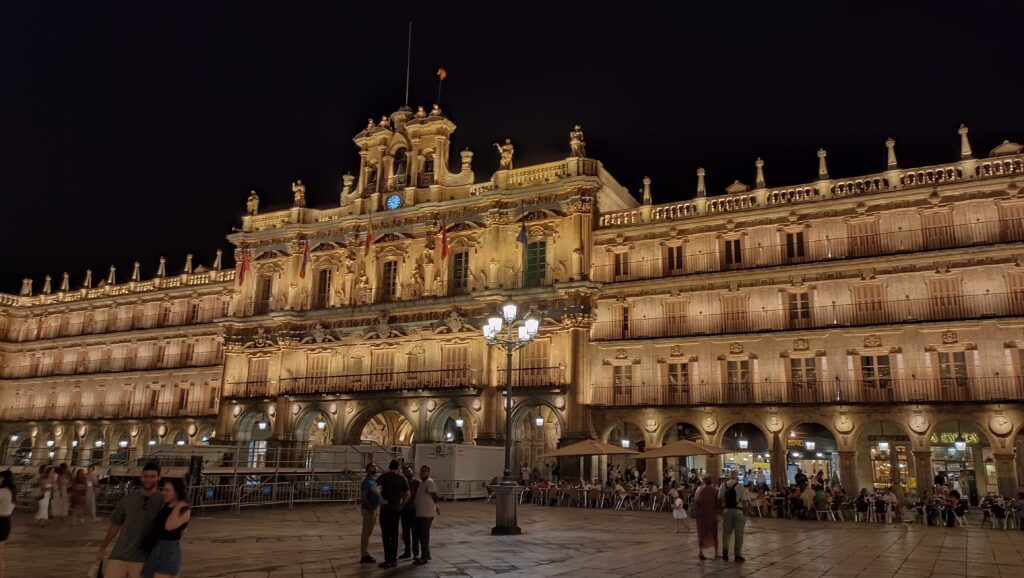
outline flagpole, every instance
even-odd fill
[[[410,20],[408,30],[407,53],[406,87],[405,94],[405,106],[408,107],[409,99],[410,78],[411,58],[412,23]]]

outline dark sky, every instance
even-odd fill
[[[170,274],[179,272],[188,251],[206,265],[240,219],[248,190],[258,190],[265,210],[290,204],[290,181],[304,179],[312,206],[336,206],[342,173],[358,169],[358,157],[351,139],[371,117],[389,113],[403,104],[407,23],[414,20],[411,105],[430,105],[436,92],[436,68],[447,67],[442,108],[458,126],[452,152],[472,147],[477,180],[488,178],[498,164],[491,142],[511,137],[519,166],[565,157],[568,130],[578,121],[586,132],[588,151],[634,193],[645,174],[652,177],[655,203],[693,196],[696,167],[706,167],[710,194],[720,194],[735,178],[752,183],[754,158],[764,157],[768,186],[809,182],[816,176],[816,149],[826,147],[832,176],[852,176],[884,169],[886,136],[895,137],[902,167],[954,161],[959,153],[957,126],[967,122],[976,156],[1006,140],[1024,141],[1021,69],[1023,2],[889,2],[875,6],[859,2],[702,2],[645,3],[641,2],[471,2],[372,2],[373,9],[352,9],[347,2],[129,2],[7,3],[0,18],[0,183],[3,187],[1,291],[17,293],[21,277],[33,276],[40,291],[43,275],[70,271],[76,287],[89,267],[100,280],[113,263],[124,281],[135,259],[143,262],[143,276],[153,275],[159,255],[167,255]]]

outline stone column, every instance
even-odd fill
[[[930,488],[932,485],[932,465],[931,461],[932,453],[930,448],[923,450],[917,450],[913,451],[913,457],[917,488],[918,493],[924,488]],[[896,479],[896,475],[894,475],[894,480]]]
[[[1015,496],[1019,489],[1019,484],[1014,466],[1014,453],[993,453],[993,458],[996,464],[996,473],[999,493],[1003,496]],[[983,493],[979,491],[979,496]]]
[[[718,481],[722,474],[722,461],[720,455],[708,455],[706,461],[707,465],[705,474],[711,477],[713,483],[717,484]]]
[[[859,492],[859,486],[857,470],[856,466],[858,454],[857,450],[850,450],[846,451],[839,451],[839,475],[841,484],[847,489],[848,493]]]

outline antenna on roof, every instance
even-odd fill
[[[407,60],[406,83],[405,97],[404,106],[408,107],[409,99],[410,73],[411,61],[411,51],[412,29],[412,22],[410,21],[409,23],[407,49]]]

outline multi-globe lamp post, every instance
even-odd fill
[[[504,442],[505,458],[505,467],[500,484],[492,487],[496,498],[496,523],[491,534],[519,534],[522,530],[517,526],[516,497],[518,486],[513,474],[512,453],[512,418],[513,400],[512,383],[513,353],[529,344],[537,336],[542,318],[532,311],[520,318],[520,310],[516,303],[509,301],[502,305],[500,313],[489,318],[482,331],[487,344],[505,351],[506,357],[505,410],[506,409]]]

